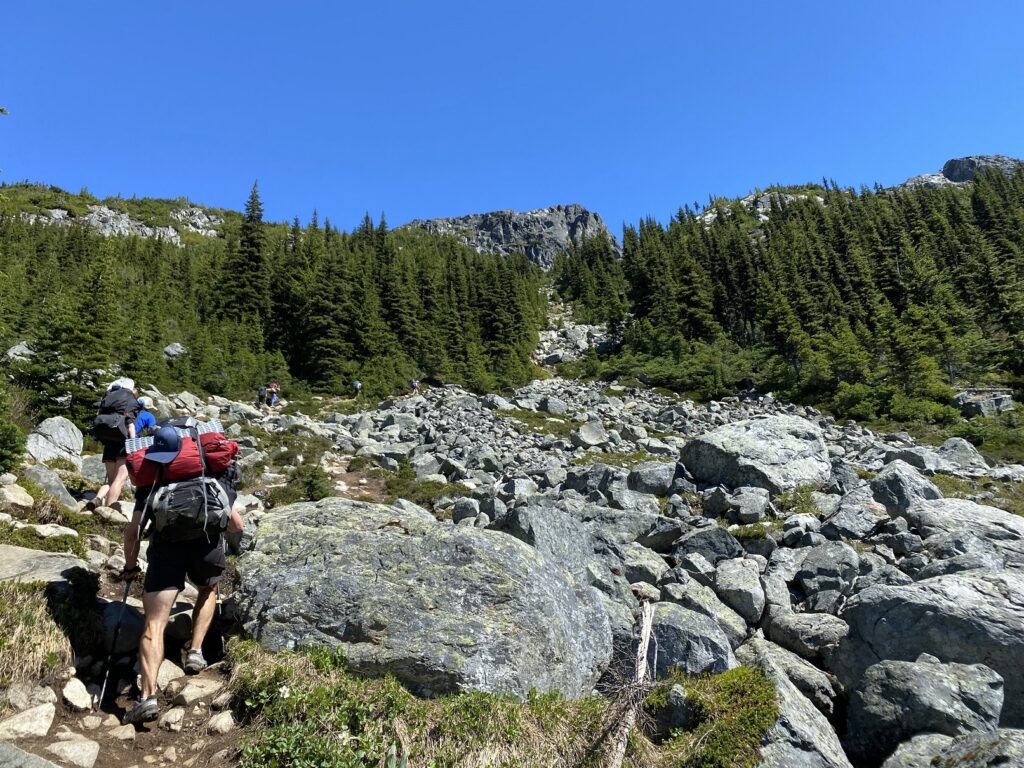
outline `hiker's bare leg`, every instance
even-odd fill
[[[125,483],[128,478],[128,472],[125,458],[119,458],[114,466],[114,476],[111,481],[106,496],[106,506],[110,506],[114,502],[119,500]]]
[[[214,615],[216,611],[216,585],[198,588],[198,595],[193,612],[193,629],[190,650],[201,651],[203,642],[211,624]]]
[[[110,489],[111,484],[116,476],[118,467],[116,461],[103,461],[105,472],[105,481],[97,491],[94,499],[96,506],[106,506],[106,497]]]
[[[156,694],[157,673],[164,657],[164,633],[169,619],[170,613],[178,594],[178,589],[172,589],[145,593],[143,597],[145,616],[145,626],[140,640],[139,657],[140,655],[141,687],[142,698],[147,698]]]

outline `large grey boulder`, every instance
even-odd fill
[[[942,499],[918,502],[901,514],[926,542],[931,537],[942,534],[973,535],[990,543],[994,551],[1003,557],[1008,567],[1024,568],[1024,517],[1012,514],[1000,509],[961,499]]]
[[[924,477],[912,466],[901,460],[896,460],[886,465],[871,481],[870,486],[875,500],[883,505],[890,514],[895,515],[903,513],[917,502],[943,498],[941,491],[930,481]]]
[[[239,558],[239,614],[245,630],[272,651],[310,645],[341,646],[348,666],[364,674],[389,672],[423,695],[473,689],[525,697],[530,690],[559,691],[571,698],[589,692],[610,659],[612,630],[595,590],[578,585],[562,565],[508,534],[440,524],[427,513],[329,497],[319,502],[290,505],[262,516],[250,549]]]
[[[984,458],[972,444],[963,438],[951,437],[944,442],[936,451],[954,473],[976,477],[986,474],[989,469],[988,464]]]
[[[852,768],[837,736],[826,718],[795,686],[766,643],[752,643],[743,655],[745,663],[762,669],[776,689],[779,717],[763,738],[761,748],[762,757],[758,768]]]
[[[937,734],[920,734],[901,745],[884,764],[882,768],[1019,768],[1024,765],[1024,730],[1000,729],[994,732],[975,732],[965,736],[953,737]]]
[[[832,670],[847,688],[856,689],[866,669],[882,660],[914,661],[924,652],[944,662],[985,665],[1003,677],[1006,692],[1001,725],[1015,728],[1024,723],[1024,601],[1024,573],[1014,570],[999,571],[971,571],[949,574],[902,586],[873,585],[849,598],[842,616],[850,626],[849,635],[831,657]]]
[[[781,415],[760,419],[743,420],[724,425],[687,443],[681,453],[681,461],[697,481],[710,484],[720,484],[729,487],[752,486],[765,488],[774,493],[792,490],[799,485],[825,486],[831,476],[831,464],[821,429],[815,424],[797,416]]]
[[[65,582],[74,568],[88,569],[88,563],[75,556],[0,544],[0,581],[41,582]]]
[[[738,613],[749,624],[755,625],[759,622],[765,607],[765,596],[760,580],[760,574],[756,563],[749,559],[738,558],[721,561],[716,568],[715,585],[715,592],[724,603]]]
[[[572,432],[570,438],[573,444],[578,447],[583,448],[599,447],[605,445],[609,442],[609,434],[600,421],[588,421]]]
[[[654,619],[652,627],[652,636],[656,642],[652,642],[647,658],[656,677],[662,677],[674,668],[686,674],[717,674],[738,666],[727,636],[715,621],[705,615],[673,603],[660,602],[654,605]]]
[[[863,539],[875,533],[881,525],[889,521],[890,516],[885,506],[874,500],[870,486],[862,485],[851,490],[842,497],[837,510],[825,519],[820,527],[821,533],[829,539]]]
[[[62,459],[71,463],[80,469],[82,462],[83,435],[76,425],[64,417],[57,416],[49,418],[40,423],[26,438],[26,451],[36,461],[42,463],[55,459]]]
[[[64,507],[70,511],[78,511],[77,503],[56,472],[41,464],[25,467],[23,471],[25,477],[51,496]]]
[[[680,568],[671,575],[673,581],[659,583],[662,601],[676,603],[687,609],[700,613],[715,621],[725,634],[734,649],[741,645],[747,637],[748,629],[746,622],[739,614],[719,600],[713,589],[700,583]]]
[[[787,649],[807,659],[814,661],[830,656],[849,632],[849,627],[843,619],[828,614],[800,613],[773,610],[769,613],[766,628],[769,639]]]
[[[827,717],[832,716],[837,693],[834,682],[829,675],[790,651],[761,637],[753,637],[736,650],[737,660],[742,664],[753,667],[759,666],[759,656],[766,656],[777,669],[781,671],[814,706]]]
[[[688,554],[696,553],[701,555],[714,565],[722,560],[742,557],[744,553],[742,546],[729,532],[717,524],[710,522],[685,533],[673,543],[672,553],[677,559],[681,559]]]
[[[941,664],[933,657],[924,655],[915,662],[883,661],[868,668],[850,699],[847,720],[847,748],[850,753],[865,761],[877,762],[885,758],[903,741],[918,733],[927,732],[957,736],[976,731],[996,731],[1003,702],[1003,678],[984,665]]]
[[[852,592],[854,581],[859,574],[860,559],[856,551],[847,544],[840,542],[828,542],[821,545],[808,548],[801,558],[794,579],[806,597],[803,602],[808,609],[814,611],[834,613],[840,606],[844,597]]]
[[[667,496],[675,478],[676,467],[675,463],[653,462],[644,462],[632,468],[627,478],[627,483],[630,490],[657,496]]]

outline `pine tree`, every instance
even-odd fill
[[[263,211],[257,185],[255,181],[246,204],[237,249],[229,252],[224,279],[224,290],[226,297],[225,316],[234,319],[245,319],[262,323],[270,318],[270,279],[267,267],[266,240],[263,221]]]

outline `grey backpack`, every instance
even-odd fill
[[[161,486],[154,491],[150,503],[150,509],[155,529],[167,541],[180,541],[217,536],[227,529],[231,514],[232,504],[226,489],[216,479],[209,477],[198,477]]]

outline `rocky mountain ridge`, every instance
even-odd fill
[[[123,212],[116,211],[106,205],[88,205],[88,214],[76,216],[66,209],[58,208],[49,209],[47,213],[35,213],[23,212],[20,217],[28,223],[37,223],[60,226],[84,225],[107,237],[116,236],[131,236],[160,239],[178,247],[182,244],[180,231],[174,226],[151,227]],[[224,219],[195,206],[187,206],[171,212],[169,216],[179,223],[182,231],[206,237],[217,237]]]
[[[939,172],[919,175],[909,179],[900,186],[905,187],[923,186],[927,187],[962,186],[972,181],[978,173],[992,169],[1007,175],[1013,174],[1024,161],[1004,155],[978,155],[951,159],[944,164]]]
[[[241,446],[241,464],[266,489],[279,486],[304,458],[270,447],[287,434],[330,444],[318,463],[335,482],[335,498],[264,509],[265,492],[242,498],[247,520],[233,609],[246,633],[274,651],[310,643],[342,648],[352,668],[371,675],[385,670],[422,695],[474,690],[523,696],[532,689],[582,697],[629,665],[637,642],[637,617],[643,603],[654,604],[655,673],[720,674],[743,664],[761,669],[776,689],[778,720],[761,739],[761,766],[923,766],[969,753],[992,755],[992,761],[952,765],[1011,765],[1024,748],[1024,519],[1001,508],[1024,484],[1024,465],[994,466],[965,440],[952,439],[937,447],[916,445],[907,434],[884,435],[763,394],[700,405],[640,387],[550,378],[508,393],[479,396],[450,385],[346,413],[274,413],[222,398],[150,392],[161,415],[186,414],[221,419]],[[34,460],[62,459],[92,476],[97,457],[81,457],[81,433],[60,418],[42,423],[28,443]],[[367,500],[359,473],[409,472],[436,491],[431,510],[402,499],[389,504]],[[597,328],[546,333],[539,359],[600,340]],[[23,520],[25,500],[10,482],[0,489],[7,524],[36,529],[37,535],[69,535]],[[116,569],[122,562],[116,543],[89,536],[87,568]],[[38,462],[25,472],[77,510],[61,478]],[[686,697],[669,702],[672,722],[688,722]],[[214,715],[206,707],[178,714],[195,727]],[[127,666],[139,624],[137,612],[123,641]],[[18,574],[43,567],[22,550]],[[64,721],[74,739],[87,739],[74,715]],[[958,499],[941,490],[941,486],[972,489]],[[88,682],[94,663],[84,661],[80,675]],[[0,735],[14,732],[9,719],[0,721]],[[114,519],[128,509],[94,512]],[[183,695],[180,682],[167,698]]]
[[[506,210],[455,217],[413,221],[403,226],[422,229],[435,234],[451,235],[478,251],[503,254],[524,253],[533,262],[546,269],[551,267],[557,254],[565,250],[572,244],[579,245],[584,239],[597,236],[607,236],[612,243],[614,250],[621,255],[621,249],[615,236],[611,234],[601,216],[577,204],[560,205],[524,212]]]

